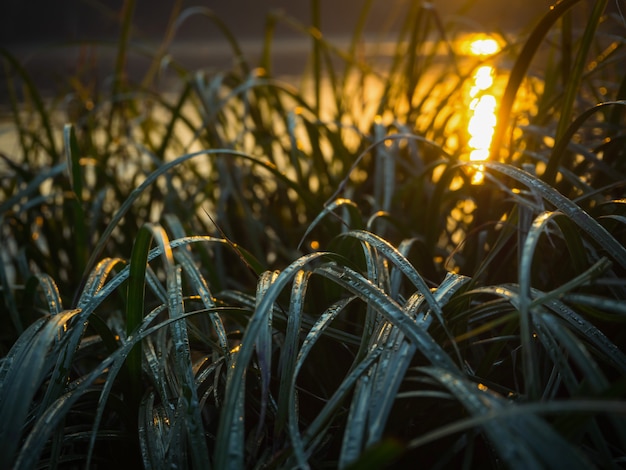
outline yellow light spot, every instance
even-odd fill
[[[486,56],[495,54],[501,50],[501,44],[499,40],[485,33],[478,33],[476,34],[470,34],[461,38],[459,48],[461,53],[467,55],[482,56]]]
[[[493,67],[485,65],[478,68],[475,72],[473,77],[475,86],[470,90],[470,96],[474,97],[481,91],[489,89],[493,85],[494,77],[493,79],[494,71]]]
[[[318,250],[320,246],[319,242],[314,240],[310,242],[310,248],[313,250]]]
[[[478,68],[475,72],[473,78],[473,84],[469,91],[469,96],[470,100],[469,105],[470,115],[467,126],[469,137],[468,143],[469,151],[469,160],[477,162],[484,161],[489,157],[491,144],[497,121],[496,114],[497,103],[496,98],[488,92],[493,87],[495,70],[490,66],[486,65]],[[481,165],[476,167],[472,176],[472,184],[480,184],[484,179],[484,167]]]
[[[470,50],[473,55],[492,55],[500,51],[500,47],[499,42],[492,38],[480,38],[482,39],[477,39],[471,42],[470,46]]]
[[[488,387],[481,383],[479,383],[478,386],[479,390],[483,391],[487,391],[488,389]]]

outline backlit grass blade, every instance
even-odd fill
[[[88,234],[86,229],[85,216],[83,202],[83,179],[80,159],[81,157],[74,128],[71,124],[66,124],[64,128],[64,142],[68,168],[70,173],[70,180],[72,189],[74,196],[71,203],[73,208],[73,225],[75,248],[75,266],[78,270],[83,271],[87,261],[88,243]]]
[[[165,231],[158,226],[146,225],[138,232],[130,259],[126,313],[126,331],[129,336],[134,334],[143,321],[146,271],[149,250],[152,240],[156,239],[167,267],[173,265],[173,257]],[[139,402],[142,362],[142,353],[141,346],[139,343],[129,354],[127,358],[127,365],[131,382],[131,386],[137,405]]]
[[[51,277],[45,274],[35,274],[27,283],[25,290],[28,294],[32,295],[32,299],[34,299],[36,295],[35,291],[38,289],[45,300],[47,305],[47,313],[51,315],[55,315],[63,311],[63,304],[57,285]]]
[[[585,30],[579,42],[576,57],[573,64],[572,70],[567,70],[567,77],[565,91],[560,111],[560,115],[556,131],[555,139],[558,141],[570,125],[573,111],[580,92],[580,86],[587,61],[587,57],[590,50],[594,43],[594,39],[597,29],[607,5],[608,0],[597,0],[585,22]]]
[[[501,156],[501,147],[507,130],[510,124],[510,120],[517,93],[528,71],[529,67],[544,39],[557,21],[580,0],[564,0],[557,3],[546,13],[535,27],[527,39],[510,72],[508,81],[500,102],[497,118],[497,122],[490,149],[491,154],[489,160],[494,161],[499,161]]]
[[[310,8],[312,20],[311,24],[312,38],[312,60],[314,95],[314,103],[313,108],[316,112],[318,116],[321,109],[321,92],[322,80],[321,49],[319,39],[321,39],[322,34],[321,23],[321,2],[318,0],[311,0],[310,4]]]
[[[167,430],[169,427],[167,416],[160,415],[159,408],[154,406],[155,394],[152,392],[144,396],[140,405],[139,412],[139,440],[142,451],[142,459],[145,470],[150,470],[158,468],[166,461],[166,447],[163,442],[167,436]]]
[[[121,24],[119,38],[117,44],[117,51],[115,61],[113,77],[111,84],[111,96],[117,98],[121,93],[125,84],[126,76],[126,65],[132,29],[132,21],[136,4],[135,0],[124,0],[120,14]],[[114,105],[110,107],[107,126],[110,136],[113,124],[114,126],[114,115],[119,109],[119,104],[113,103]]]
[[[232,50],[236,65],[242,68],[242,72],[245,76],[250,73],[249,67],[238,41],[226,24],[213,10],[202,6],[192,6],[194,7],[189,7],[182,11],[176,19],[176,22],[174,27],[176,30],[180,29],[183,24],[187,19],[197,15],[205,17],[211,21],[217,27],[219,31],[227,41]]]
[[[108,258],[100,261],[89,275],[77,303],[77,308],[82,308],[91,302],[95,298],[99,296],[108,278],[119,264],[122,270],[126,265],[126,261],[120,258]]]

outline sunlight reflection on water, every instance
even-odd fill
[[[490,65],[481,65],[475,71],[472,78],[473,82],[468,94],[470,116],[467,129],[470,137],[468,142],[469,150],[469,161],[485,161],[489,156],[491,144],[496,125],[496,112],[497,102],[493,92],[496,69]],[[481,36],[474,38],[468,38],[466,48],[472,54],[478,56],[486,56],[496,54],[500,49],[499,43],[494,39]],[[472,184],[480,184],[484,179],[483,167],[479,166],[472,177]]]

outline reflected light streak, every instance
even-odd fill
[[[497,104],[495,96],[489,93],[494,84],[495,68],[489,65],[484,65],[477,68],[472,77],[473,83],[469,91],[469,105],[470,115],[467,129],[470,137],[468,143],[470,161],[483,161],[488,158],[491,144],[496,125],[496,108]],[[472,41],[471,39],[467,49],[474,55],[482,56],[494,54],[499,51],[500,47],[497,40],[481,37]],[[472,184],[480,184],[484,179],[484,166],[478,165],[472,177]]]

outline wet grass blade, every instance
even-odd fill
[[[293,278],[299,270],[314,260],[328,254],[322,253],[313,253],[297,260],[282,271],[276,278],[256,308],[253,316],[247,326],[244,335],[233,364],[229,372],[222,412],[220,419],[216,441],[216,451],[214,465],[219,469],[230,468],[243,460],[243,436],[239,428],[243,425],[242,420],[243,381],[253,353],[258,334],[267,322],[267,317],[278,295]]]
[[[409,340],[415,343],[422,354],[432,363],[440,367],[456,371],[457,367],[452,360],[427,332],[402,310],[400,306],[383,291],[358,273],[349,268],[343,266],[325,265],[315,270],[315,272],[333,281],[375,308],[404,333]]]
[[[286,327],[284,343],[281,349],[279,364],[280,378],[277,406],[275,429],[275,435],[279,436],[284,434],[287,428],[290,397],[298,392],[293,387],[292,379],[295,375],[297,366],[297,358],[299,353],[300,341],[300,332],[306,293],[311,272],[309,271],[300,270],[296,275],[293,282]]]
[[[68,327],[68,323],[79,314],[80,310],[69,310],[46,318],[30,326],[24,340],[17,342],[9,355],[11,361],[5,361],[8,367],[2,371],[2,379],[0,407],[0,466],[12,469],[15,455],[18,450],[20,439],[27,422],[30,403],[52,367],[52,363],[56,358],[55,353],[59,353],[63,340],[59,341],[59,333]]]
[[[498,162],[484,162],[486,167],[504,174],[524,184],[532,191],[536,193],[559,209],[565,214],[584,231],[590,235],[597,243],[607,251],[609,255],[617,261],[622,267],[626,267],[626,249],[602,226],[586,212],[569,199],[560,194],[557,190],[532,175],[510,165],[503,164]]]
[[[150,248],[153,238],[157,240],[166,266],[173,266],[173,256],[165,232],[162,228],[151,225],[144,225],[139,231],[133,247],[133,251],[131,255],[128,283],[126,313],[126,332],[128,336],[132,336],[143,322],[144,307],[146,270]],[[126,359],[134,402],[138,405],[140,400],[141,391],[142,361],[143,356],[140,342],[131,351]]]

